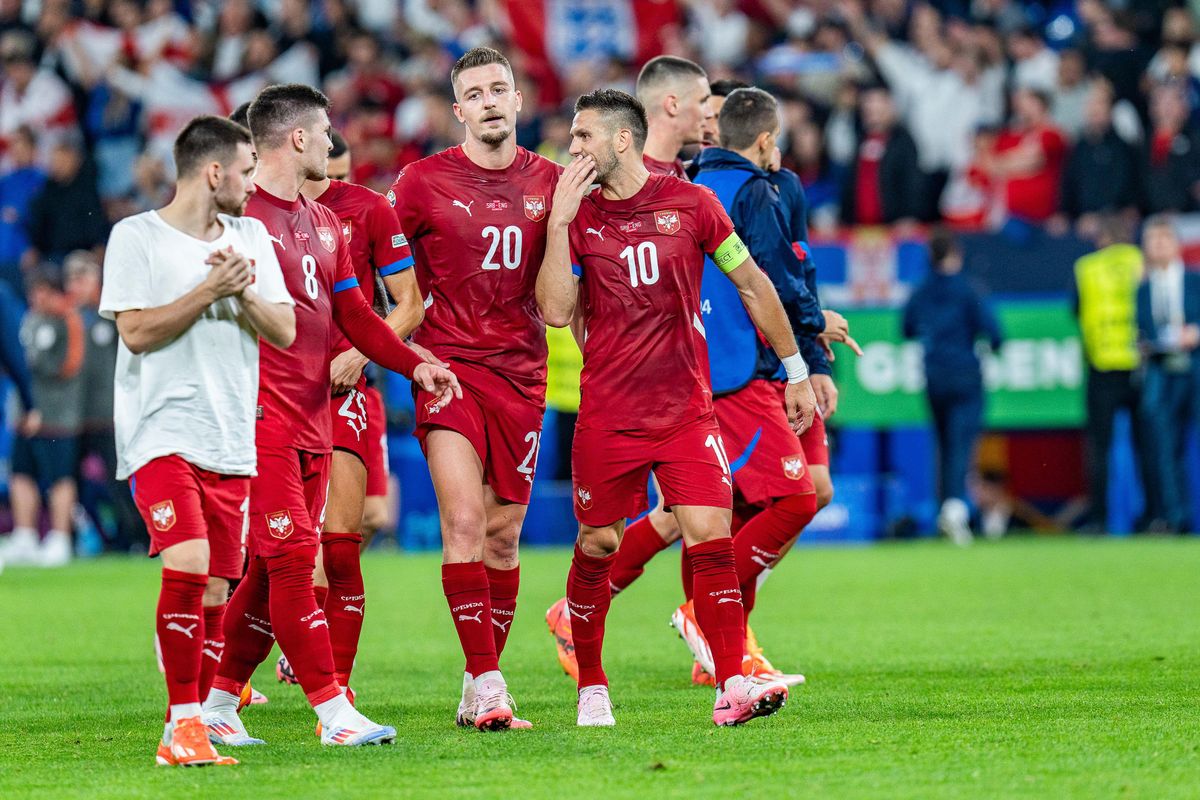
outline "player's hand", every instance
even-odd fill
[[[445,408],[454,399],[461,399],[463,395],[460,385],[456,376],[446,368],[427,363],[416,366],[412,381],[423,390],[435,396],[437,409]]]
[[[33,409],[26,412],[20,421],[18,429],[22,436],[29,438],[35,436],[41,428],[43,419],[40,410]]]
[[[817,407],[823,418],[829,418],[836,412],[838,400],[838,391],[831,377],[823,374],[812,374],[809,379],[816,399]]]
[[[582,199],[587,194],[596,175],[596,163],[590,155],[583,155],[573,159],[559,178],[552,202],[550,224],[564,226],[570,223],[576,216]]]
[[[816,406],[816,400],[810,378],[801,382],[787,384],[785,391],[785,403],[788,419],[794,432],[799,436],[811,427]]]
[[[357,349],[352,348],[339,354],[332,359],[330,366],[330,377],[333,394],[342,394],[348,392],[356,386],[368,361]]]
[[[430,351],[422,346],[410,341],[405,343],[427,363],[436,366],[444,368],[449,368],[450,364],[437,357]]]
[[[231,247],[216,251],[205,260],[211,268],[205,282],[218,299],[238,295],[253,282],[253,270],[248,259],[243,255],[235,252]]]

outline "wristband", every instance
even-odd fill
[[[802,382],[808,379],[809,375],[808,367],[802,356],[798,353],[789,356],[781,358],[781,360],[787,374],[787,383],[794,384]]]

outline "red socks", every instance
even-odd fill
[[[206,699],[217,670],[221,662],[225,644],[223,625],[227,603],[203,608],[204,624],[204,638],[199,679],[199,696],[202,702]]]
[[[492,609],[487,571],[481,562],[442,564],[442,579],[444,591],[455,627],[466,659],[466,672],[474,676],[499,669],[496,642],[492,632]]]
[[[662,538],[650,522],[648,514],[626,527],[618,552],[613,560],[610,577],[611,593],[615,594],[627,587],[644,573],[645,565],[657,554],[669,546]]]
[[[611,574],[618,555],[600,558],[586,555],[577,543],[567,581],[566,597],[579,671],[578,688],[596,685],[609,685],[602,667],[602,649],[606,616],[611,603],[612,591],[610,585]]]
[[[163,568],[156,616],[156,629],[161,649],[168,694],[169,705],[192,704],[199,703],[199,679],[204,632],[202,600],[208,577],[204,574],[189,573]]]
[[[779,550],[797,536],[817,513],[816,495],[811,493],[785,497],[777,501],[756,515],[740,529],[733,543],[738,581],[745,595],[747,613],[753,608],[755,583],[762,571],[775,565],[779,558]]]
[[[688,548],[693,567],[694,608],[697,621],[712,651],[718,686],[722,686],[729,677],[742,674],[741,666],[745,634],[743,605],[734,564],[733,541],[727,537],[693,545]],[[576,651],[578,656],[579,647],[576,635]]]
[[[508,571],[484,566],[488,581],[491,606],[491,623],[497,659],[502,655],[515,615],[519,584],[520,570],[519,566]]]
[[[330,643],[329,626],[323,610],[317,607],[313,590],[312,575],[316,554],[316,545],[310,545],[266,559],[270,588],[269,595],[270,617],[275,635],[311,705],[315,706],[336,696],[341,690],[334,676],[334,663]],[[335,594],[331,589],[330,598]]]
[[[252,557],[245,575],[238,584],[226,608],[223,629],[226,646],[212,684],[214,688],[238,695],[259,664],[267,658],[275,640],[270,618],[269,599],[269,580],[265,559]]]
[[[365,595],[360,559],[361,534],[347,533],[325,533],[322,537],[322,559],[329,586],[323,604],[318,595],[318,606],[323,607],[328,625],[336,679],[341,686],[347,686],[358,647],[365,610]],[[314,595],[319,589],[313,587]]]

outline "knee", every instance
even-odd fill
[[[816,509],[819,511],[827,506],[831,503],[834,496],[834,488],[832,482],[828,480],[824,480],[817,483],[815,487]]]
[[[466,547],[477,548],[485,535],[486,525],[486,519],[482,508],[465,508],[450,510],[442,515],[442,532],[444,544],[448,547]]]
[[[499,562],[515,564],[519,548],[520,523],[507,524],[497,529],[488,531],[485,543],[485,562],[491,564]]]
[[[615,526],[611,526],[603,528],[591,528],[586,526],[581,528],[578,540],[579,547],[586,555],[597,558],[604,558],[613,555],[619,548],[620,537]]]
[[[230,593],[230,584],[227,579],[215,577],[209,577],[203,596],[202,605],[205,607],[216,607],[225,604],[228,600]]]

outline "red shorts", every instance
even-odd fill
[[[576,427],[572,450],[575,515],[582,524],[598,528],[639,514],[648,507],[647,484],[649,474],[653,469],[667,509],[677,504],[731,508],[732,486],[728,461],[715,416],[710,417],[667,428],[638,431],[613,431],[590,429],[582,418]]]
[[[828,436],[823,418],[818,409],[814,414],[813,422],[809,429],[800,436],[800,440],[807,464],[812,465],[829,466]],[[784,394],[787,383],[779,382],[774,384],[778,392],[781,404],[786,408]]]
[[[246,476],[225,475],[198,468],[175,454],[154,459],[136,471],[131,482],[135,502],[145,522],[151,538],[150,555],[155,555],[170,546],[193,539],[208,539],[210,551],[209,575],[235,580],[242,576],[247,527],[247,512],[251,478]]]
[[[530,398],[509,381],[493,372],[455,361],[451,367],[460,380],[464,397],[437,411],[429,410],[435,399],[429,393],[414,388],[416,423],[414,434],[427,456],[426,437],[429,431],[440,428],[458,432],[468,439],[482,462],[485,481],[500,499],[528,506],[535,472],[544,412],[544,403]]]
[[[367,469],[367,496],[387,495],[386,436],[386,423],[384,407],[381,394],[372,387],[367,387],[365,375],[349,393],[331,396],[330,406],[333,436],[333,448],[351,453],[359,458]]]
[[[774,498],[815,492],[801,440],[791,429],[780,394],[773,382],[756,380],[736,392],[714,398],[714,407],[730,458],[734,481],[740,494],[751,504],[760,504]]]
[[[382,395],[375,387],[367,387],[365,391],[367,410],[367,452],[366,465],[367,469],[366,496],[386,496],[388,492],[388,480],[389,476],[386,413]]]
[[[327,498],[330,454],[309,452],[290,448],[258,447],[258,475],[252,480],[250,488],[250,549],[252,555],[262,557],[276,556],[304,546],[318,544]]]

